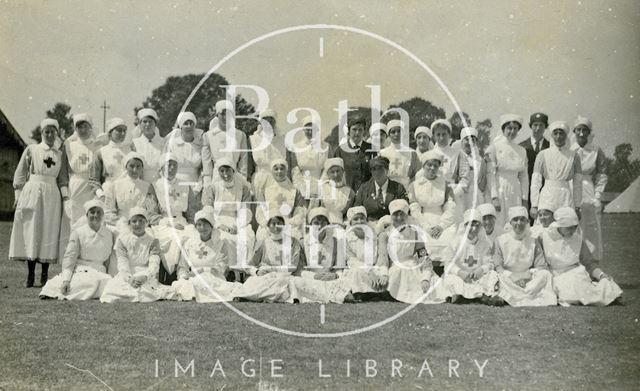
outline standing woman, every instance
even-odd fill
[[[320,129],[314,124],[311,115],[303,120],[304,134],[305,137],[295,145],[294,151],[289,151],[288,157],[292,181],[301,193],[307,202],[318,197],[319,189],[319,184],[324,164],[328,157],[329,149],[328,145],[323,141],[317,142],[321,135]]]
[[[452,179],[454,168],[456,165],[459,152],[459,149],[450,146],[452,127],[450,122],[445,119],[438,119],[432,123],[431,127],[433,138],[437,144],[432,149],[442,155],[441,176],[449,183],[453,183]]]
[[[571,150],[568,142],[569,128],[565,121],[554,121],[549,128],[553,141],[551,147],[542,151],[537,155],[531,182],[531,218],[536,220],[539,201],[551,201],[552,210],[556,210],[561,207],[567,206],[575,208],[579,216],[582,199],[582,171],[579,158],[575,151]],[[544,178],[544,187],[540,187]]]
[[[269,133],[265,131],[260,124],[255,133],[249,137],[252,152],[250,154],[255,170],[251,179],[251,183],[256,191],[263,188],[272,177],[271,170],[271,162],[276,159],[286,159],[287,151],[285,145],[284,138],[277,127],[277,114],[272,110],[267,109],[262,111],[258,117],[269,123],[271,127],[271,139],[269,142]],[[268,145],[262,148],[264,142]]]
[[[104,145],[93,137],[92,124],[92,118],[87,114],[78,114],[73,116],[74,125],[77,137],[71,137],[64,141],[64,151],[67,162],[67,167],[69,174],[69,184],[70,198],[69,202],[64,205],[66,214],[70,221],[71,225],[78,223],[85,215],[83,206],[88,201],[94,198],[95,194],[95,189],[90,183],[90,173],[97,151]]]
[[[177,159],[178,169],[176,176],[178,184],[188,195],[188,202],[191,207],[187,212],[187,219],[191,222],[196,211],[200,209],[200,204],[199,199],[201,194],[202,184],[201,176],[202,172],[202,157],[201,152],[203,144],[203,130],[196,128],[197,120],[194,114],[190,112],[184,112],[179,114],[177,121],[179,128],[174,130],[165,137],[165,145],[164,150]]]
[[[415,132],[416,146],[416,152],[421,164],[425,163],[424,162],[424,154],[433,148],[432,141],[432,136],[431,129],[425,126],[418,126]]]
[[[21,157],[14,175],[13,186],[15,190],[15,216],[12,229],[9,253],[9,259],[27,262],[28,276],[24,287],[34,287],[36,263],[42,263],[41,284],[45,284],[48,278],[48,269],[49,263],[56,263],[58,258],[58,247],[61,217],[61,199],[66,202],[68,198],[68,182],[67,171],[63,164],[62,151],[54,146],[58,136],[59,126],[56,120],[47,118],[40,122],[42,141],[38,144],[31,144],[27,146]]]
[[[347,140],[342,141],[338,147],[333,152],[333,158],[342,158],[344,165],[345,177],[346,185],[355,191],[359,188],[362,183],[368,180],[371,176],[369,170],[368,161],[377,154],[372,149],[371,144],[364,140],[366,133],[366,122],[364,118],[350,118],[347,124]]]
[[[461,130],[461,150],[452,176],[455,183],[453,188],[456,199],[457,211],[456,221],[462,221],[463,212],[469,209],[476,209],[485,202],[485,193],[487,181],[487,165],[477,146],[478,137],[478,133],[476,129],[471,127],[466,127]]]
[[[505,114],[500,117],[501,130],[503,134],[496,138],[486,151],[488,175],[488,183],[492,202],[498,214],[497,219],[498,227],[503,227],[507,222],[507,211],[514,206],[527,206],[529,189],[529,181],[527,169],[528,163],[526,152],[524,148],[514,142],[523,122],[522,117],[515,114]]]
[[[100,191],[107,193],[114,180],[123,175],[125,171],[123,161],[126,155],[131,152],[131,145],[126,142],[127,127],[124,121],[120,118],[111,118],[107,123],[107,133],[109,137],[109,143],[98,150],[95,154],[93,162],[90,171],[90,180],[92,187],[96,190],[96,194],[100,196]]]
[[[399,120],[392,120],[387,124],[388,134],[392,144],[380,150],[380,156],[383,156],[390,160],[389,178],[400,183],[401,183],[406,189],[413,180],[420,168],[420,161],[415,150],[410,149],[408,143],[405,147],[402,142],[402,130],[405,126],[403,122]]]
[[[134,149],[145,157],[145,163],[142,179],[152,184],[158,177],[165,140],[160,134],[156,125],[159,117],[153,109],[145,108],[138,111],[137,116],[140,122],[138,128],[141,134],[137,137],[134,130],[134,136],[133,143]]]
[[[580,159],[580,163],[582,172],[582,201],[581,212],[582,214],[580,224],[585,240],[594,246],[593,254],[595,258],[601,261],[603,256],[602,235],[600,221],[602,210],[601,196],[606,187],[608,179],[606,174],[607,166],[607,162],[604,154],[602,150],[592,144],[593,136],[593,128],[590,120],[583,117],[578,117],[575,122],[573,132],[575,137],[576,143],[572,148],[576,151],[577,155]]]
[[[355,193],[345,182],[345,173],[343,160],[340,158],[331,158],[325,161],[322,179],[321,193],[319,199],[311,202],[310,209],[319,206],[325,207],[328,211],[328,216],[330,224],[344,224],[344,220],[348,209],[352,206],[355,200]]]

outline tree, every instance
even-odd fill
[[[460,138],[461,129],[465,127],[464,123],[466,122],[470,127],[471,123],[471,120],[469,115],[465,112],[459,113],[461,112],[454,112],[449,120],[452,126],[452,133],[451,137],[453,141],[461,139]],[[465,122],[462,121],[461,115],[465,118]]]
[[[415,149],[415,144],[414,135],[417,127],[422,126],[430,127],[433,122],[438,119],[446,118],[445,110],[420,97],[414,97],[410,99],[403,101],[396,105],[390,105],[389,109],[396,107],[404,109],[409,115],[410,146]],[[400,119],[400,115],[396,113],[392,113],[384,118],[393,119]]]
[[[46,117],[49,118],[56,119],[60,127],[60,138],[65,139],[73,133],[73,121],[71,113],[71,107],[65,103],[57,102],[51,110],[46,111]],[[41,130],[39,125],[31,131],[31,138],[38,143],[41,142]]]
[[[608,182],[606,191],[615,192],[623,192],[640,174],[640,160],[628,161],[633,151],[632,145],[628,143],[623,143],[616,146],[614,152],[614,159],[607,158],[608,164],[607,168]]]
[[[177,117],[192,91],[205,75],[204,73],[169,77],[163,85],[153,90],[150,96],[146,98],[141,107],[137,107],[133,110],[136,112],[143,107],[153,108],[159,116],[158,128],[163,136],[169,133],[175,126]],[[226,98],[224,86],[229,84],[223,76],[213,72],[197,91],[185,109],[194,113],[198,121],[196,125],[200,129],[208,130],[208,124],[215,114],[215,103]],[[236,98],[236,115],[248,115],[255,111],[252,105],[239,95]],[[242,130],[247,128],[246,122],[257,122],[245,119],[236,119],[236,127]]]

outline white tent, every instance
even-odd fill
[[[640,177],[638,177],[629,187],[610,203],[605,207],[604,212],[607,213],[617,213],[640,212]]]

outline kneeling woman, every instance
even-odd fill
[[[460,302],[460,298],[469,299],[481,299],[488,304],[494,304],[497,293],[498,277],[494,269],[492,258],[492,245],[485,236],[482,226],[482,217],[480,213],[474,210],[466,210],[463,215],[464,229],[447,249],[444,256],[445,264],[444,284],[452,303]]]
[[[622,296],[622,291],[618,285],[598,267],[598,262],[593,256],[582,236],[582,232],[578,232],[579,218],[572,207],[562,207],[555,211],[554,216],[555,221],[541,234],[543,249],[553,277],[554,290],[558,297],[558,304],[565,306],[579,304],[605,306],[610,304]]]
[[[495,243],[494,262],[499,275],[500,287],[499,296],[510,305],[515,307],[526,306],[557,306],[557,299],[552,286],[552,277],[549,271],[539,240],[534,238],[530,229],[527,208],[519,206],[509,208],[508,215],[510,223],[512,229],[497,238]]]
[[[274,211],[267,222],[268,235],[257,249],[246,272],[251,276],[244,283],[236,297],[252,301],[277,302],[284,302],[293,303],[293,298],[290,292],[289,285],[292,274],[299,274],[299,266],[304,265],[304,254],[299,241],[291,235],[291,227],[285,224],[285,219]]]
[[[292,277],[290,289],[294,300],[298,300],[303,303],[330,303],[343,303],[346,298],[350,299],[350,285],[347,280],[338,278],[338,272],[345,268],[345,250],[338,247],[338,242],[333,229],[329,224],[329,212],[324,207],[318,207],[311,210],[308,216],[309,230],[304,239],[304,247],[306,263],[305,268],[301,273],[301,277]]]
[[[102,303],[125,302],[149,302],[167,299],[173,299],[175,295],[174,289],[169,286],[161,285],[157,280],[160,263],[161,250],[157,239],[146,232],[146,228],[148,223],[145,209],[138,207],[133,207],[130,211],[128,224],[130,231],[119,236],[116,242],[116,250],[118,274],[108,282],[100,299]]]
[[[62,263],[62,273],[47,282],[40,293],[40,299],[52,298],[72,300],[87,300],[100,298],[107,283],[112,277],[106,273],[105,262],[115,262],[115,257],[112,257],[115,238],[111,231],[102,224],[104,213],[104,205],[99,200],[89,200],[84,206],[88,223],[74,230],[71,234]]]
[[[214,225],[214,209],[209,206],[195,214],[195,226],[199,234],[198,238],[186,238],[181,245],[182,249],[177,271],[179,279],[172,284],[176,291],[178,300],[189,301],[194,299],[199,303],[211,303],[227,301],[231,301],[242,286],[239,282],[227,282],[225,276],[228,270],[228,264],[230,244],[221,237],[221,232],[213,229]]]
[[[393,224],[380,234],[378,245],[378,267],[387,266],[386,274],[382,279],[388,281],[387,290],[394,299],[406,303],[439,303],[444,302],[444,297],[440,297],[441,289],[439,279],[433,271],[431,260],[428,255],[425,246],[426,235],[417,226],[408,224],[408,216],[409,206],[407,201],[401,199],[392,201],[389,206]]]

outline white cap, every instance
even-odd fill
[[[437,119],[432,123],[431,127],[432,135],[437,125],[440,125],[445,126],[451,133],[452,128],[451,124],[448,120],[444,119]]]
[[[320,216],[324,216],[327,220],[328,222],[329,218],[329,213],[327,209],[323,207],[317,207],[310,210],[307,217],[309,223],[311,223],[314,218]]]
[[[40,124],[41,131],[45,129],[48,126],[53,126],[57,129],[55,130],[59,130],[59,124],[57,120],[49,118],[46,118],[42,120]]]
[[[130,220],[135,216],[141,215],[142,216],[146,219],[148,220],[148,215],[146,209],[138,206],[130,209],[129,214],[129,220]]]
[[[475,136],[476,138],[478,137],[478,133],[476,129],[473,127],[466,127],[462,129],[460,135],[460,139],[463,139],[467,137]]]
[[[83,206],[86,214],[92,207],[97,207],[103,210],[104,211],[105,210],[105,206],[103,202],[97,199],[92,199],[86,202],[85,202]]]
[[[483,217],[489,215],[496,217],[497,216],[497,212],[493,204],[489,203],[485,203],[478,206],[479,211]]]
[[[324,161],[324,171],[328,171],[331,167],[338,166],[344,169],[344,163],[342,158],[330,158]]]
[[[225,110],[234,111],[234,108],[233,103],[227,100],[221,100],[217,102],[216,101],[215,108],[216,113],[219,113]]]
[[[126,156],[124,162],[124,166],[126,166],[129,161],[133,159],[137,159],[141,161],[144,167],[145,163],[145,161],[144,157],[141,153],[134,151],[130,151]]]
[[[77,114],[73,115],[73,122],[74,126],[81,122],[88,122],[92,127],[93,125],[92,119],[90,115],[86,113],[79,113],[81,114]]]
[[[482,222],[482,215],[478,210],[474,209],[467,209],[463,214],[463,221],[465,224],[470,222],[471,221],[475,221]]]
[[[215,215],[213,207],[209,206],[205,206],[205,207],[196,213],[194,217],[194,223],[202,219],[206,220],[213,228],[215,219]]]
[[[265,109],[259,113],[259,118],[261,119],[269,117],[276,119],[277,119],[277,114],[274,110],[270,109]]]
[[[348,209],[347,214],[347,220],[350,222],[355,216],[359,214],[363,214],[366,219],[367,215],[366,207],[362,206],[356,206]]]
[[[521,129],[523,125],[523,119],[520,115],[514,114],[505,114],[500,116],[500,129],[503,129],[505,125],[511,122],[517,122],[520,126]]]
[[[106,124],[106,132],[109,133],[116,128],[120,126],[124,126],[126,130],[127,126],[124,120],[120,118],[115,117],[108,120]]]
[[[574,122],[574,128],[579,127],[577,126],[583,125],[589,128],[590,132],[591,131],[593,130],[592,126],[592,122],[587,118],[582,116],[578,116],[576,120]]]
[[[569,227],[576,226],[580,223],[577,215],[574,209],[570,207],[562,207],[554,212],[554,217],[555,221],[549,225],[552,227],[556,228],[565,227],[563,228]]]
[[[517,217],[523,217],[528,219],[529,216],[526,207],[522,206],[513,206],[515,207],[510,207],[508,211],[508,215],[509,221]]]
[[[178,126],[182,126],[187,120],[191,120],[194,124],[194,126],[197,122],[196,116],[191,112],[182,112],[178,115],[177,120]]]
[[[549,131],[552,133],[554,130],[559,129],[563,130],[567,135],[569,132],[569,127],[566,121],[555,121],[551,123],[549,127]]]
[[[430,128],[426,126],[420,126],[416,128],[415,135],[413,135],[417,138],[418,135],[423,133],[427,135],[430,138],[432,138],[432,132]]]
[[[408,214],[409,210],[409,206],[407,201],[403,199],[397,199],[392,201],[389,205],[389,210],[390,214],[393,214],[398,211],[402,211],[406,214]]]
[[[137,114],[138,119],[141,120],[146,117],[150,117],[154,119],[156,122],[160,119],[159,118],[156,112],[156,111],[150,108],[143,108],[138,111]]]

